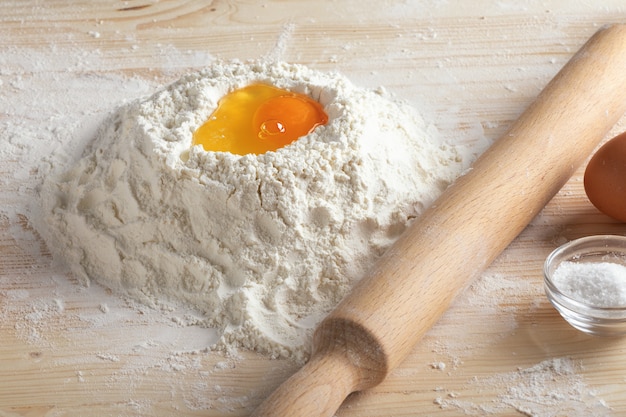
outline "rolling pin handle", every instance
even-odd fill
[[[317,354],[312,357],[310,361],[294,374],[265,400],[262,405],[255,410],[251,417],[275,417],[279,416],[302,417],[318,416],[323,417],[333,417],[347,396],[358,388],[359,371],[346,361],[345,357],[337,354]]]

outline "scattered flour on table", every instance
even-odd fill
[[[244,63],[215,63],[200,72],[187,75],[153,95],[122,106],[108,118],[77,164],[49,178],[42,189],[44,233],[52,250],[66,260],[76,277],[88,284],[92,279],[153,306],[161,299],[174,299],[193,305],[207,316],[205,325],[221,329],[220,348],[247,347],[277,357],[306,358],[312,329],[405,229],[472,161],[470,150],[445,145],[412,107],[386,98],[382,93],[358,88],[340,74],[319,72],[300,65],[263,61]],[[218,101],[226,92],[258,81],[310,95],[323,105],[330,121],[302,139],[274,152],[241,156],[191,147],[192,132],[210,116]]]
[[[465,399],[458,394],[436,397],[434,403],[443,409],[457,409],[470,416],[502,415],[513,410],[517,415],[532,417],[555,417],[559,416],[580,417],[595,416],[599,417],[612,415],[611,409],[585,382],[582,376],[578,373],[581,367],[579,363],[568,358],[562,357],[546,360],[529,367],[520,368],[514,371],[496,374],[488,377],[474,377],[468,384],[474,390],[497,393],[497,397],[490,400]]]
[[[435,388],[434,405],[444,410],[456,410],[460,415],[475,416],[499,416],[556,417],[565,416],[578,417],[593,416],[606,417],[614,415],[610,406],[585,381],[582,362],[566,357],[555,356],[529,366],[521,366],[512,371],[498,372],[498,363],[493,361],[490,375],[468,377],[466,382],[452,389],[441,386]],[[429,344],[438,360],[429,365],[433,369],[463,375],[469,372],[463,366],[466,360],[476,355],[489,355],[491,346],[516,333],[520,316],[531,314],[533,310],[540,308],[539,301],[545,298],[540,284],[526,278],[487,271],[474,281],[429,333]],[[472,309],[478,309],[484,314],[495,318],[481,323],[471,319]],[[492,334],[482,340],[476,340],[475,334]],[[467,317],[470,323],[458,323],[458,317]],[[465,390],[470,393],[472,397],[463,395]],[[488,329],[476,330],[489,325]]]
[[[462,362],[464,358],[470,357],[489,346],[499,342],[518,330],[520,317],[529,314],[537,307],[537,300],[542,300],[543,294],[542,287],[536,282],[520,277],[486,271],[470,284],[468,288],[459,295],[449,310],[442,316],[437,325],[430,329],[426,341],[434,352],[453,364]],[[477,310],[482,315],[498,318],[493,320],[483,320],[472,317]],[[474,334],[492,334],[487,338],[475,338]],[[528,306],[529,311],[521,311],[519,306]],[[457,317],[466,317],[466,322],[459,322]]]

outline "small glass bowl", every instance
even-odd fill
[[[547,297],[555,308],[567,322],[575,328],[585,333],[600,336],[617,336],[626,335],[626,305],[613,307],[601,307],[585,304],[584,300],[575,299],[564,294],[556,287],[552,280],[553,273],[563,261],[576,262],[611,262],[626,265],[626,237],[613,235],[598,235],[586,237],[571,241],[554,250],[547,258],[544,265],[544,286]]]

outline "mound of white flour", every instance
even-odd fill
[[[421,212],[422,212],[467,165],[467,159],[438,140],[414,109],[386,98],[380,93],[357,88],[340,75],[321,73],[302,66],[279,63],[218,63],[198,73],[188,75],[154,95],[119,108],[102,127],[82,158],[69,170],[49,178],[41,188],[47,240],[51,249],[64,259],[77,277],[87,284],[92,280],[154,306],[162,299],[189,303],[207,315],[206,324],[221,330],[221,348],[246,347],[277,357],[306,358],[313,328]],[[207,119],[221,97],[230,91],[258,81],[309,95],[320,102],[329,116],[328,124],[276,152],[241,156],[191,147],[193,131]]]

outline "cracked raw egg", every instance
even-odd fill
[[[626,222],[626,131],[603,144],[591,158],[586,168],[584,176],[584,188],[589,199],[595,207],[605,214],[622,222]]]
[[[242,155],[253,153],[260,154],[281,148],[310,133],[317,127],[327,123],[328,118],[320,103],[306,95],[293,92],[263,84],[253,84],[229,93],[219,100],[217,107],[206,122],[193,133],[193,145],[202,145],[206,151],[219,151]]]

